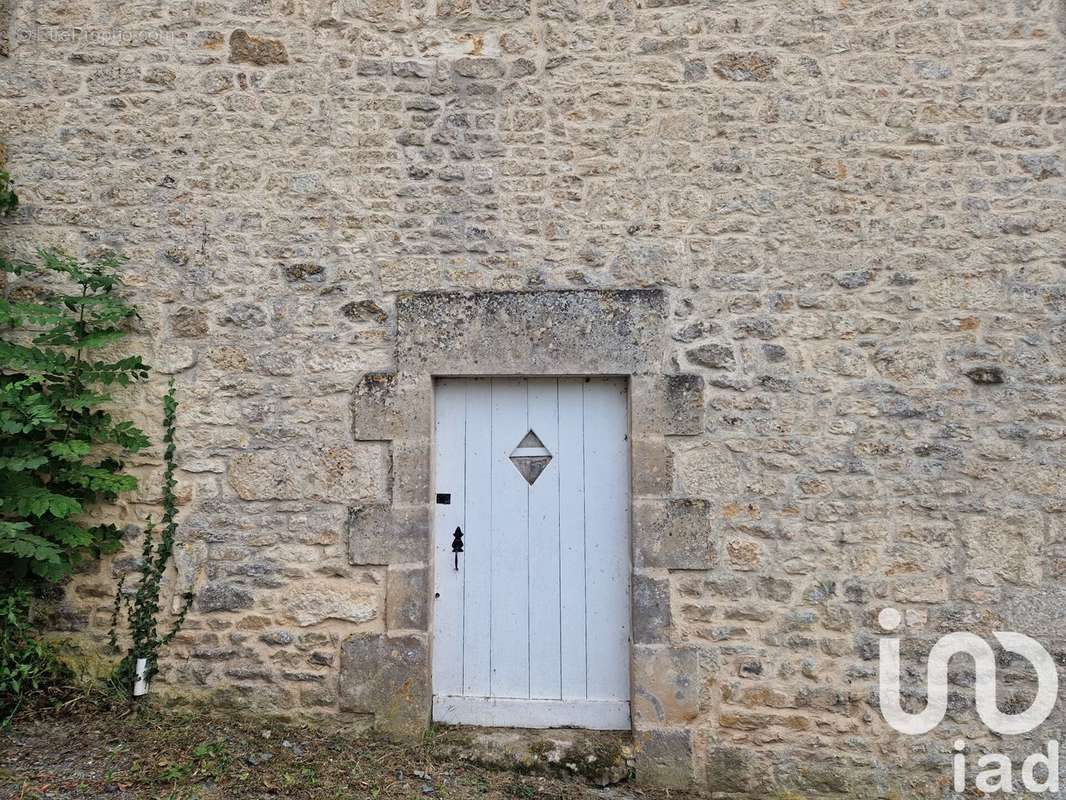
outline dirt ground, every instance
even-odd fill
[[[26,710],[0,732],[0,798],[24,800],[141,799],[180,800],[371,799],[465,800],[476,797],[505,800],[682,800],[687,796],[675,792],[643,790],[624,783],[601,790],[561,771],[543,775],[487,768],[456,756],[455,732],[433,732],[417,745],[399,745],[368,735],[237,715],[216,715],[131,708],[121,702],[79,701]]]

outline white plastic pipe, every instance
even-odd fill
[[[147,662],[147,658],[137,658],[135,665],[135,681],[133,691],[133,696],[142,696],[148,693],[148,683],[146,678]]]

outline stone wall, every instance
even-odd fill
[[[635,679],[653,688],[634,708],[642,779],[758,796],[783,788],[807,796],[944,796],[954,737],[983,749],[1028,751],[1066,726],[1063,708],[1030,741],[993,741],[972,713],[970,665],[958,663],[949,718],[934,734],[914,740],[891,732],[876,709],[877,612],[887,604],[903,611],[912,685],[925,684],[920,654],[944,631],[1023,630],[1066,659],[1066,420],[1065,3],[1061,0],[854,0],[685,2],[681,0],[264,0],[123,3],[70,0],[0,1],[0,135],[24,205],[1,235],[8,251],[50,243],[84,255],[115,249],[130,257],[128,280],[144,314],[137,346],[180,386],[183,543],[171,590],[194,586],[199,600],[161,675],[168,691],[279,710],[331,714],[368,724],[379,715],[365,688],[400,697],[389,671],[345,687],[339,678],[346,659],[404,665],[426,646],[425,578],[411,554],[386,552],[350,563],[351,523],[391,498],[394,460],[412,455],[359,432],[351,411],[355,387],[396,368],[396,299],[405,290],[662,287],[670,305],[663,373],[702,376],[704,408],[664,442],[655,481],[675,500],[661,507],[700,544],[689,561],[650,558],[634,580]],[[55,623],[91,644],[106,625],[114,576],[137,567],[128,556],[72,580]],[[158,503],[158,460],[146,458],[144,491],[120,513],[133,524]],[[1033,686],[1023,661],[1002,660],[1008,703],[1024,708]],[[146,426],[157,422],[161,381],[132,396]]]

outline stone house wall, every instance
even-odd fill
[[[676,378],[682,424],[642,458],[669,510],[710,546],[699,559],[637,564],[634,679],[659,688],[634,710],[643,780],[761,796],[781,786],[805,796],[944,796],[953,739],[1028,753],[1066,724],[1061,707],[1033,737],[994,742],[973,714],[968,666],[958,666],[948,721],[920,740],[894,734],[876,710],[877,612],[888,604],[904,612],[910,683],[924,685],[922,654],[945,631],[1022,630],[1065,657],[1066,569],[1066,232],[1066,2],[1062,0],[754,0],[214,0],[126,3],[78,0],[0,2],[0,137],[24,204],[0,243],[16,253],[49,243],[83,255],[116,249],[130,258],[127,280],[144,314],[137,347],[180,387],[183,543],[172,591],[194,586],[198,604],[165,665],[161,688],[186,696],[388,725],[393,711],[381,700],[412,688],[427,643],[426,559],[404,550],[403,537],[424,535],[425,520],[381,512],[394,499],[396,467],[425,457],[399,437],[359,433],[397,366],[397,306],[403,292],[660,288],[665,304],[662,374]],[[128,556],[74,578],[54,622],[92,647],[106,627],[114,576],[137,566]],[[158,460],[144,459],[145,488],[121,513],[134,524],[158,503]],[[1002,659],[1009,702],[1024,706],[1033,686],[1024,662]],[[351,541],[377,512],[381,551],[352,559]],[[161,380],[131,396],[145,425],[157,423]],[[350,662],[391,665],[364,679],[344,674]]]

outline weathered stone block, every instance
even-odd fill
[[[202,338],[208,334],[209,330],[208,315],[204,310],[187,307],[181,307],[170,316],[171,331],[175,336],[187,338]]]
[[[709,750],[706,757],[706,783],[709,792],[734,793],[745,793],[751,789],[751,767],[749,755],[742,749],[729,747],[716,747]]]
[[[872,361],[877,370],[885,377],[898,381],[910,381],[937,378],[937,360],[927,349],[916,344],[880,344],[872,355]]]
[[[251,608],[254,604],[254,598],[250,592],[243,588],[229,584],[213,583],[205,586],[196,592],[196,605],[199,610],[205,612],[231,612]]]
[[[1003,369],[995,365],[982,365],[969,368],[964,373],[973,383],[981,385],[981,384],[994,385],[1003,383],[1005,379]]]
[[[229,464],[228,477],[230,486],[242,500],[292,500],[312,498],[337,503],[347,503],[384,497],[387,478],[386,450],[384,445],[366,444],[351,446],[320,444],[309,450],[274,449],[247,451],[235,455]]]
[[[348,522],[348,555],[350,563],[358,565],[383,565],[426,561],[429,551],[429,514],[427,505],[405,506],[393,506],[385,504],[350,507]]]
[[[250,64],[260,66],[283,64],[288,64],[288,56],[284,44],[278,40],[253,36],[238,28],[229,36],[230,51],[229,62]]]
[[[666,436],[690,436],[702,433],[704,426],[704,380],[701,375],[636,375],[631,380],[632,427],[636,438],[652,438]]]
[[[715,369],[731,369],[735,366],[736,357],[732,346],[710,343],[693,348],[687,352],[687,356],[694,364]]]
[[[668,495],[673,492],[673,454],[664,439],[660,438],[635,438],[632,443],[633,489],[635,495],[659,496]]]
[[[672,729],[657,729],[639,730],[635,732],[636,758],[636,780],[642,784],[673,788],[691,788],[693,781],[693,747],[691,730],[686,728]]]
[[[453,68],[457,76],[482,80],[502,77],[505,71],[505,66],[499,59],[487,58],[461,58],[454,61]]]
[[[350,407],[352,416],[352,434],[354,439],[358,441],[389,440],[395,435],[396,421],[396,410],[394,404],[396,377],[395,373],[371,372],[363,375],[356,384]]]
[[[397,362],[402,370],[417,374],[468,374],[531,375],[642,374],[660,372],[665,344],[666,296],[659,290],[622,290],[614,291],[546,291],[482,293],[438,292],[402,294],[397,301]]]
[[[685,61],[684,70],[684,80],[687,82],[700,81],[706,78],[708,74],[708,70],[706,62],[702,59],[691,59]]]
[[[370,322],[380,324],[386,323],[388,317],[387,312],[372,300],[361,300],[347,303],[342,306],[340,311],[346,318],[355,322],[365,323]]]
[[[714,72],[723,78],[733,81],[765,81],[773,79],[775,69],[778,63],[778,59],[772,55],[761,53],[750,52],[746,53],[735,53],[725,54],[714,63]]]
[[[1022,155],[1017,158],[1023,170],[1038,180],[1044,180],[1054,177],[1062,177],[1065,173],[1062,159],[1056,155],[1036,154],[1034,155]],[[1064,14],[1066,14],[1066,4],[1063,4]]]
[[[668,640],[672,619],[669,579],[665,577],[661,577],[635,572],[632,581],[632,618],[633,638],[635,643],[663,643]]]
[[[633,648],[633,681],[635,686],[633,711],[634,723],[640,726],[653,726],[659,724],[682,724],[695,719],[699,711],[700,695],[698,653],[695,648],[679,648],[639,645]]]
[[[726,551],[729,563],[733,569],[741,571],[749,571],[758,569],[762,562],[762,546],[757,542],[739,539],[731,539],[726,544]]]
[[[421,61],[406,60],[404,61],[397,61],[392,63],[392,72],[394,76],[405,78],[429,78],[433,76],[434,72],[434,63]]]
[[[991,587],[1005,583],[1035,587],[1039,585],[1044,564],[1042,553],[1045,538],[1044,521],[1038,513],[1003,513],[969,519],[960,527],[959,534],[963,558],[958,566],[969,581],[981,586]],[[943,585],[942,581],[929,580],[927,583]],[[947,599],[938,595],[933,600]]]
[[[348,638],[342,645],[339,679],[339,703],[341,711],[375,714],[375,727],[385,732],[405,736],[419,736],[429,723],[430,702],[428,649],[423,639],[417,636],[390,637],[383,634],[358,634]]]
[[[486,19],[497,20],[517,20],[530,15],[530,0],[477,0],[478,16]]]
[[[669,435],[697,435],[704,432],[704,378],[699,375],[669,375],[664,378],[663,433]]]
[[[430,443],[429,439],[396,439],[391,444],[393,484],[392,499],[396,505],[410,505],[427,502],[430,494],[431,474],[430,466],[432,462]]]
[[[417,630],[426,630],[428,623],[428,569],[423,566],[388,567],[386,582],[386,628],[391,631],[412,629]]]
[[[653,243],[640,239],[626,241],[622,243],[617,254],[610,261],[610,268],[613,275],[623,285],[654,285],[667,281],[684,279],[686,261],[679,259],[676,245]]]
[[[654,375],[635,375],[629,380],[630,398],[631,428],[635,440],[656,437],[663,435],[664,414],[663,394],[661,390],[661,377]]]
[[[341,4],[341,13],[343,17],[359,19],[367,22],[378,23],[388,22],[398,18],[402,10],[402,3],[398,0],[344,0]]]
[[[321,623],[327,620],[337,620],[354,623],[366,623],[378,616],[381,599],[374,591],[348,582],[303,582],[283,599],[286,616],[299,626],[305,627]]]
[[[711,569],[717,564],[716,537],[711,528],[710,505],[706,500],[685,498],[660,501],[647,501],[636,504],[634,511],[634,537],[637,566],[671,569]]]
[[[742,490],[743,482],[741,470],[737,462],[737,457],[722,441],[714,439],[701,439],[692,446],[675,448],[675,468],[681,492],[689,496],[704,497],[719,499],[732,499]]]

